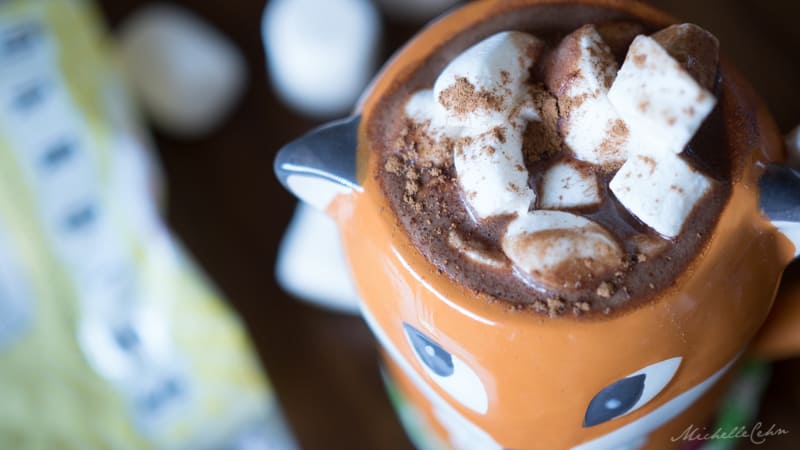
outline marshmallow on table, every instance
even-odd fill
[[[275,270],[276,279],[282,288],[296,297],[336,311],[358,314],[359,298],[353,283],[336,223],[322,212],[304,203],[300,202],[296,208],[290,223],[278,247],[278,253]]]
[[[582,284],[601,280],[619,270],[622,264],[623,253],[621,248],[608,231],[595,222],[570,213],[558,211],[533,211],[515,219],[510,223],[502,240],[502,249],[514,264],[517,272],[534,283],[545,287],[558,289],[567,288],[579,288]]]
[[[542,42],[528,34],[510,31],[498,33],[469,48],[453,60],[437,78],[433,90],[421,91],[412,96],[406,106],[406,113],[419,124],[427,124],[428,132],[440,138],[450,138],[457,142],[453,158],[460,185],[472,213],[480,219],[502,214],[525,213],[535,200],[535,193],[527,185],[528,175],[522,152],[522,137],[527,121],[538,119],[526,85],[530,69],[543,48]]]
[[[226,37],[189,11],[172,5],[154,4],[140,9],[124,21],[119,32],[122,59],[133,88],[143,108],[158,128],[176,135],[199,136],[208,132],[220,123],[231,110],[240,96],[246,81],[246,68],[243,56],[237,47]]]
[[[271,0],[265,9],[262,21],[262,32],[270,77],[278,96],[291,107],[311,117],[326,117],[344,114],[351,109],[367,83],[374,69],[380,37],[380,17],[371,0]]]
[[[715,84],[719,59],[719,41],[713,34],[694,24],[685,23],[671,26],[654,33],[651,37],[673,57],[679,64],[685,68],[700,85],[707,89],[712,90]]]
[[[610,182],[610,189],[623,205],[636,217],[662,235],[671,238],[677,236],[697,203],[711,188],[711,180],[693,168],[681,157],[671,152],[653,152],[634,155],[626,162]]]
[[[628,155],[640,144],[639,140],[620,117],[609,101],[608,92],[617,72],[617,65],[609,47],[605,44],[593,25],[586,25],[565,37],[551,56],[550,63],[545,70],[545,79],[550,91],[556,94],[563,119],[561,130],[565,142],[577,158],[597,165],[618,165],[624,162]]]
[[[544,209],[575,208],[599,204],[601,200],[597,179],[594,173],[576,167],[574,163],[564,162],[557,162],[545,174],[542,180],[539,202],[539,206]]]
[[[717,102],[715,97],[697,82],[688,71],[651,37],[640,35],[635,39],[630,48],[625,61],[608,93],[608,99],[634,134],[647,136],[646,151],[681,153]]]

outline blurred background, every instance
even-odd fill
[[[168,180],[168,222],[243,317],[278,394],[284,413],[302,449],[410,449],[410,444],[392,411],[378,372],[377,351],[370,332],[358,317],[328,312],[293,299],[279,289],[273,276],[278,243],[294,209],[295,201],[272,177],[271,163],[277,149],[331,116],[321,112],[322,119],[288,106],[268,75],[260,31],[263,2],[240,0],[218,2],[188,1],[174,2],[193,11],[229,37],[245,56],[249,78],[242,100],[222,127],[201,139],[183,140],[156,131],[156,146]],[[785,133],[800,122],[800,29],[795,25],[800,15],[800,3],[791,1],[725,0],[665,0],[649,2],[686,20],[700,24],[719,37],[724,55],[734,61],[766,100]],[[792,430],[788,437],[768,440],[758,448],[796,449],[800,442],[800,359],[777,363],[758,419]],[[430,13],[403,15],[387,8],[376,1],[380,33],[375,60],[381,64],[431,17]],[[113,28],[146,2],[135,0],[108,0],[99,2]],[[311,0],[294,0],[305,8]]]
[[[345,115],[377,67],[430,19],[457,1],[345,0],[239,0],[215,1],[187,0],[158,4],[137,0],[98,0],[99,11],[114,35],[123,43],[121,57],[154,135],[154,148],[167,185],[165,203],[168,224],[241,317],[270,380],[284,416],[300,448],[406,450],[412,448],[391,407],[378,371],[378,353],[370,332],[357,316],[311,306],[282,291],[275,279],[277,248],[295,208],[295,199],[277,183],[271,168],[276,151],[284,144],[326,120]],[[794,1],[722,0],[652,0],[652,4],[706,28],[719,37],[724,55],[740,68],[766,100],[785,134],[800,122],[800,3]],[[767,440],[759,449],[797,449],[800,443],[800,358],[775,363],[758,418],[766,424],[775,424],[790,431],[790,435]],[[261,38],[266,38],[268,58]]]

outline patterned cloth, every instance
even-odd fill
[[[260,369],[241,324],[189,260],[162,224],[155,206],[159,180],[146,150],[147,146],[93,9],[83,0],[0,0],[0,400],[0,449],[171,449],[236,448],[285,449],[294,448],[281,422],[270,387]]]

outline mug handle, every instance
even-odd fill
[[[800,355],[800,262],[787,268],[780,286],[772,309],[764,325],[751,346],[753,356],[765,359],[776,360]],[[766,215],[776,227],[795,244],[795,258],[800,254],[800,171],[777,164],[769,164],[759,182],[761,207]]]
[[[765,323],[752,343],[750,350],[751,355],[761,359],[772,360],[779,360],[800,356],[800,265],[795,264],[788,269],[780,286],[774,303]]]
[[[759,180],[760,200],[760,205],[764,213],[776,227],[795,244],[795,258],[800,254],[800,170],[778,164],[768,164],[763,174]]]
[[[333,199],[339,194],[348,194],[355,190],[361,190],[356,174],[357,137],[361,116],[358,115],[328,123],[307,133],[282,147],[276,156],[274,163],[274,172],[283,186],[304,202],[324,212]]]

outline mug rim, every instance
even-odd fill
[[[655,7],[633,0],[482,0],[464,5],[433,21],[420,31],[388,60],[364,92],[355,112],[362,117],[358,133],[357,164],[357,177],[360,181],[377,177],[376,150],[369,147],[368,130],[383,97],[394,95],[394,90],[411,74],[422,68],[429,58],[472,26],[491,21],[499,16],[512,13],[521,8],[534,8],[542,6],[587,6],[615,10],[648,26],[662,28],[679,21],[675,17]],[[482,316],[491,315],[493,320],[517,304],[505,299],[492,297],[491,313],[484,304],[476,307],[476,303],[487,303],[485,299],[474,300],[476,293],[444,274],[439,273],[434,264],[421,254],[406,231],[397,221],[397,215],[380,187],[372,196],[377,202],[375,207],[389,210],[390,214],[384,216],[384,225],[399,233],[392,233],[397,255],[407,261],[411,255],[417,256],[424,262],[424,266],[409,265],[408,269],[422,276],[441,279],[458,290],[459,294],[449,300],[460,307]],[[540,317],[550,321],[599,322],[627,315],[642,307],[658,303],[664,299],[675,295],[694,271],[713,242],[707,241],[684,269],[679,272],[671,285],[644,299],[630,301],[613,309],[609,315],[595,311],[577,316],[567,313],[552,317],[539,313],[531,313],[533,317]],[[721,56],[720,61],[720,72],[725,74],[720,85],[734,87],[733,103],[738,111],[753,111],[752,118],[756,128],[770,127],[777,129],[762,101],[736,69]],[[770,147],[769,143],[764,143],[763,155],[758,155],[757,149],[752,149],[753,157],[742,157],[738,169],[733,167],[731,183],[754,181],[759,175],[745,173],[758,163],[781,159],[779,150]],[[730,192],[710,233],[716,234],[723,218],[731,207],[734,193]],[[758,142],[768,139],[767,133],[757,135]],[[741,180],[750,174],[753,179]],[[352,195],[366,195],[363,191]],[[522,312],[526,320],[532,319]]]

